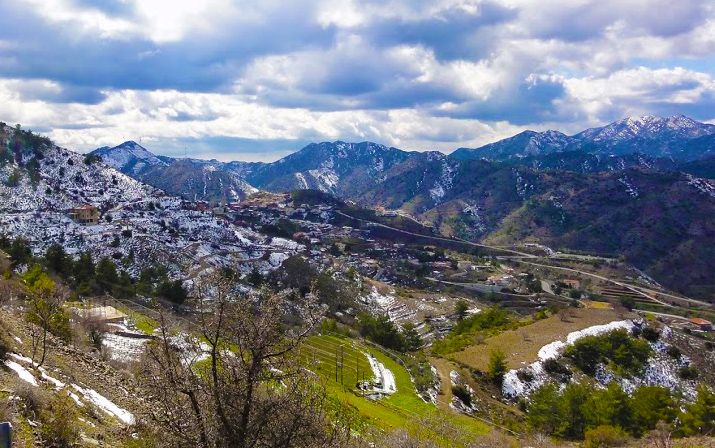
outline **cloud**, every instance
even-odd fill
[[[243,156],[271,158],[309,140],[372,140],[424,150],[477,145],[527,128],[575,130],[627,115],[685,113],[706,121],[714,120],[715,5],[706,0],[684,0],[675,7],[666,0],[581,0],[572,2],[515,0],[266,0],[259,2],[247,0],[22,0],[0,3],[0,119],[42,129],[62,143],[84,149],[141,137],[162,143],[168,152],[190,144],[193,155]]]

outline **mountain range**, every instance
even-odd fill
[[[621,256],[667,286],[701,298],[715,295],[715,181],[715,126],[680,116],[663,118],[648,116],[626,119],[568,136],[556,131],[536,132],[530,131],[475,149],[459,149],[448,155],[438,152],[410,152],[369,142],[349,143],[340,141],[310,144],[297,152],[272,163],[225,162],[159,157],[130,141],[114,148],[101,148],[93,152],[110,165],[131,176],[174,195],[207,200],[239,200],[257,189],[279,191],[315,189],[374,208],[402,210],[446,235],[498,244],[537,242],[555,247]]]
[[[115,147],[100,147],[91,153],[102,158],[108,164],[126,174],[170,193],[195,200],[230,201],[240,200],[258,189],[277,191],[301,189],[316,189],[347,198],[356,198],[387,180],[386,173],[394,167],[407,163],[402,169],[413,168],[439,160],[444,164],[479,159],[515,166],[529,166],[533,168],[582,172],[614,171],[632,167],[689,172],[710,178],[715,157],[715,125],[701,123],[681,115],[666,118],[651,116],[628,118],[597,128],[588,129],[571,136],[552,130],[542,132],[526,131],[509,138],[474,149],[460,148],[448,155],[438,152],[423,152],[407,151],[370,142],[348,143],[342,141],[313,143],[290,155],[271,163],[190,159],[155,155],[135,142],[129,141]]]

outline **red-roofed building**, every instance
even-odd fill
[[[705,319],[701,318],[692,318],[688,321],[693,325],[694,325],[703,331],[712,331],[713,327],[711,322]]]
[[[84,225],[94,225],[98,223],[100,215],[98,208],[88,204],[87,204],[73,208],[70,212],[72,219]]]

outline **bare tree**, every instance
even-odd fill
[[[148,348],[141,378],[159,404],[152,416],[167,432],[167,445],[215,448],[222,447],[337,447],[348,440],[347,426],[336,425],[324,390],[313,375],[300,366],[295,350],[315,322],[310,306],[286,310],[286,300],[264,291],[256,298],[243,297],[235,293],[233,281],[217,274],[197,281],[193,292],[201,315],[194,336],[172,337],[167,325],[162,325],[160,338]],[[286,316],[300,314],[301,325],[288,324]]]
[[[650,432],[646,438],[647,442],[651,446],[655,448],[673,448],[672,435],[672,431],[670,425],[660,420],[652,432]]]
[[[48,278],[39,280],[31,289],[31,295],[27,313],[28,321],[37,327],[31,329],[32,347],[32,360],[35,362],[40,347],[42,348],[40,359],[36,366],[39,367],[43,365],[46,359],[48,333],[54,329],[58,330],[63,327],[62,331],[69,331],[69,321],[67,320],[62,307],[68,296],[68,291],[65,287],[56,284]]]

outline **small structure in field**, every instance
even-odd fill
[[[712,322],[702,318],[693,318],[689,319],[689,321],[691,325],[693,325],[702,331],[706,331],[708,332],[713,330]]]
[[[81,319],[101,323],[123,323],[127,316],[126,314],[111,306],[95,306],[97,307],[85,308],[76,308],[72,311]]]
[[[75,207],[70,210],[70,217],[77,222],[84,225],[94,225],[99,222],[100,214],[98,208],[92,205],[86,204],[81,206]]]

